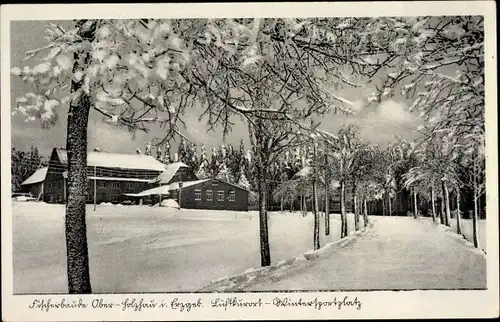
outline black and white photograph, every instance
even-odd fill
[[[2,294],[22,301],[19,310],[28,312],[26,316],[2,315],[7,320],[77,319],[92,308],[93,318],[135,319],[163,319],[263,318],[278,319],[288,309],[289,317],[336,318],[340,316],[378,318],[385,307],[398,306],[384,301],[384,294],[419,298],[402,301],[418,318],[420,301],[429,300],[427,307],[463,315],[470,294],[483,308],[470,309],[471,316],[498,316],[498,227],[495,4],[486,0],[448,3],[426,2],[391,7],[391,2],[379,3],[381,14],[362,7],[376,8],[377,3],[253,3],[246,14],[244,4],[191,4],[83,6],[56,11],[42,5],[2,7]],[[421,15],[416,6],[427,7]]]

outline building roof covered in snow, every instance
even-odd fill
[[[168,184],[153,188],[145,190],[141,192],[137,193],[126,193],[123,195],[135,197],[140,197],[152,195],[169,195],[170,191],[174,191],[179,189],[179,182],[173,182],[175,183]],[[215,180],[219,181],[224,182],[230,185],[243,190],[247,191],[249,190],[245,188],[236,184],[227,182],[219,179],[203,179],[201,180],[196,180],[183,182],[182,188],[186,188],[188,187],[197,185],[206,182]]]
[[[88,151],[87,158],[87,165],[90,166],[115,168],[143,170],[164,171],[166,166],[150,155],[134,154],[114,153],[106,152]],[[65,149],[57,148],[55,149],[62,164],[67,164],[67,152]]]
[[[45,180],[47,173],[48,167],[44,167],[35,171],[35,173],[34,173],[22,183],[22,185],[26,185],[33,184],[37,183],[42,182]]]
[[[182,162],[175,162],[164,166],[164,170],[159,176],[155,178],[150,181],[151,183],[155,183],[159,182],[163,184],[169,183],[180,168],[189,168],[189,166],[188,166]]]

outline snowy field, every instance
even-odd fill
[[[163,207],[104,205],[99,205],[94,213],[91,204],[87,209],[88,238],[92,289],[94,293],[122,292],[158,292],[195,291],[217,279],[241,273],[247,269],[260,267],[258,212],[241,212],[176,209]],[[35,293],[67,293],[64,224],[64,205],[26,202],[13,202],[13,228],[14,294]],[[313,215],[309,214],[305,217],[298,213],[276,212],[269,215],[269,229],[272,263],[293,258],[311,249],[313,245]],[[321,218],[321,245],[340,239],[340,216],[331,214],[331,232],[329,236],[324,235],[324,217]],[[349,231],[354,230],[354,217],[349,215]]]

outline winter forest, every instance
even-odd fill
[[[403,216],[416,220],[427,216],[435,223],[453,228],[461,236],[462,220],[471,220],[473,229],[472,244],[480,249],[478,221],[486,218],[485,73],[483,16],[420,16],[415,17],[377,17],[192,19],[76,20],[69,29],[51,22],[46,29],[47,46],[27,51],[26,66],[12,66],[11,74],[30,86],[31,91],[17,98],[13,113],[48,128],[53,125],[61,109],[68,109],[66,147],[68,154],[68,199],[64,210],[69,293],[90,293],[85,196],[88,120],[90,111],[99,113],[109,125],[125,128],[132,132],[148,131],[154,126],[160,126],[164,134],[143,146],[144,153],[166,164],[181,161],[193,169],[198,178],[217,178],[249,189],[250,210],[258,212],[260,246],[252,251],[260,255],[261,267],[269,266],[273,255],[269,246],[268,212],[312,214],[311,248],[320,249],[320,226],[326,236],[331,233],[330,213],[340,214],[340,239],[371,225],[373,216]],[[403,102],[419,119],[417,139],[395,137],[386,147],[361,137],[359,124],[344,124],[335,132],[325,131],[322,121],[325,115],[354,115],[367,106],[378,106],[388,100]],[[186,136],[185,115],[195,112],[206,121],[206,130],[221,129],[222,139],[231,135],[235,122],[243,122],[248,129],[249,146],[228,144],[210,145],[192,141]],[[12,168],[13,188],[28,175],[22,173],[23,162],[19,161]],[[360,90],[355,102],[341,95],[346,90]],[[354,227],[348,226],[348,215],[354,215]]]

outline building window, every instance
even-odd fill
[[[87,202],[93,201],[93,195],[88,193],[87,192],[86,197]]]
[[[57,197],[57,202],[61,202],[63,199],[61,194],[58,194]]]
[[[113,182],[112,185],[112,187],[116,189],[120,189],[120,183],[118,182]]]
[[[55,187],[58,189],[61,189],[61,183],[62,182],[58,181],[55,183]]]
[[[194,194],[195,198],[196,201],[200,201],[201,199],[201,190],[195,190]]]
[[[133,183],[130,182],[126,184],[126,189],[128,190],[132,190],[133,188]]]
[[[225,194],[224,191],[220,190],[217,193],[217,201],[224,201]]]
[[[52,188],[52,182],[48,182],[47,184],[47,188],[51,190]]]
[[[106,182],[104,181],[98,181],[98,188],[105,188],[106,186]]]
[[[217,180],[213,180],[212,183],[213,186],[218,186],[218,181]]]
[[[229,194],[228,198],[230,202],[231,201],[235,201],[235,191],[230,191]]]
[[[206,200],[209,201],[213,201],[213,191],[211,190],[206,190]]]
[[[118,195],[111,195],[111,202],[118,202]]]

